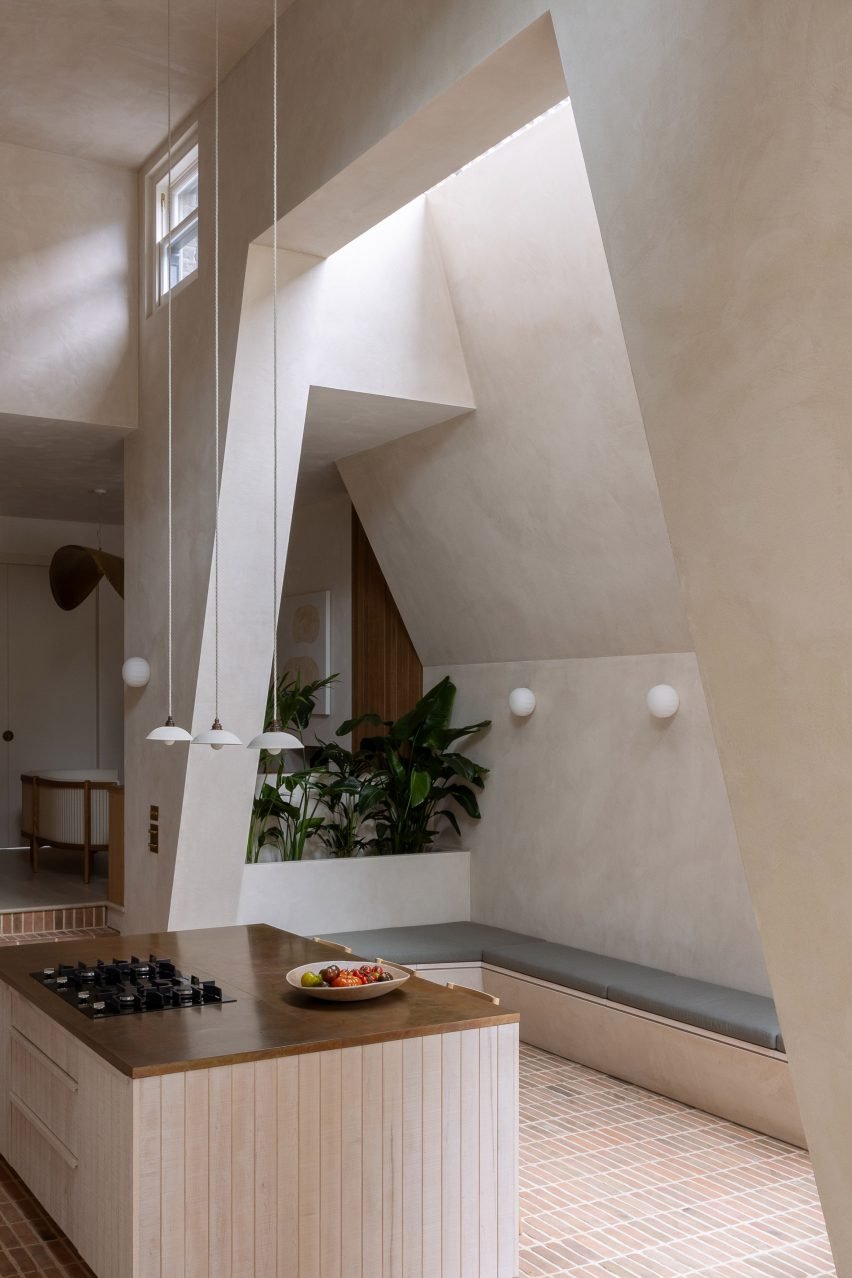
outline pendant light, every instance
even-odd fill
[[[219,717],[219,505],[220,477],[219,428],[220,422],[219,261],[219,99],[219,0],[215,0],[215,77],[214,100],[214,398],[214,485],[215,489],[214,552],[214,719],[210,729],[192,738],[192,745],[206,745],[218,750],[227,745],[242,745],[238,736],[222,727]]]
[[[273,0],[274,11],[273,26],[273,109],[272,204],[273,226],[272,267],[273,319],[272,327],[273,341],[273,395],[272,414],[273,436],[273,582],[272,605],[273,655],[272,675],[273,717],[269,730],[264,730],[250,741],[248,749],[265,750],[271,755],[279,755],[283,749],[304,749],[303,743],[292,733],[285,731],[278,717],[277,693],[278,689],[277,632],[278,598],[278,330],[278,65],[278,0]]]
[[[173,500],[172,489],[173,467],[173,356],[171,271],[172,265],[172,74],[171,33],[171,0],[167,2],[167,78],[168,149],[167,208],[168,229],[167,258],[168,263],[167,324],[167,386],[167,534],[168,548],[167,589],[168,593],[167,612],[167,655],[168,713],[164,724],[148,733],[147,739],[168,745],[192,740],[187,730],[175,724],[173,711]]]

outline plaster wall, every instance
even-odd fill
[[[852,468],[848,336],[852,323],[849,252],[852,187],[844,160],[852,145],[852,106],[847,69],[852,47],[852,10],[845,0],[650,0],[602,5],[584,1],[558,6],[556,24],[666,518],[684,589],[701,672],[839,1274],[852,1275],[852,1108],[848,1085],[852,1024],[847,1014],[852,966],[848,905],[852,892],[849,831],[852,826],[852,595]]]
[[[96,672],[101,767],[124,769],[124,685],[120,675],[124,659],[124,603],[110,586],[103,582],[98,589],[98,608],[92,595],[81,607],[87,618],[72,630],[80,645],[80,652],[65,654],[69,670],[82,667]],[[47,591],[47,568],[55,551],[67,544],[96,547],[100,533],[102,547],[119,556],[123,550],[123,529],[111,525],[81,524],[52,519],[20,519],[0,515],[0,565],[29,565],[43,569],[43,590]],[[80,703],[76,693],[69,693],[68,697],[56,697],[54,704],[56,715],[56,739],[65,743],[52,767],[95,767],[95,736],[84,746],[80,745]],[[49,688],[52,672],[30,665],[9,675],[34,688]],[[50,765],[31,758],[16,760],[24,767],[45,767]],[[84,713],[95,710],[96,689],[92,687]],[[37,660],[37,644],[28,652],[33,662]],[[27,658],[27,645],[18,645],[18,652]],[[73,761],[64,763],[60,753],[65,747],[70,752],[64,757]],[[55,605],[57,621],[63,616]],[[21,633],[26,634],[26,619]],[[89,752],[82,757],[80,749]]]
[[[572,111],[566,106],[427,196],[477,405],[474,416],[397,440],[339,463],[417,650],[428,661],[427,684],[450,672],[459,689],[456,717],[461,722],[492,718],[495,727],[469,748],[493,769],[483,803],[484,819],[464,829],[464,843],[473,850],[472,909],[477,919],[737,988],[770,992],[680,593]],[[646,711],[644,693],[656,682],[672,682],[683,695],[683,710],[664,730]],[[541,705],[529,723],[511,720],[507,694],[518,685],[534,687]]]
[[[345,491],[335,495],[297,500],[293,513],[284,580],[284,595],[297,595],[322,590],[331,591],[331,671],[340,676],[331,689],[331,711],[329,716],[316,715],[304,735],[306,744],[316,743],[317,735],[324,740],[333,739],[338,726],[352,715],[352,638],[351,503]],[[283,643],[279,638],[279,669],[286,655]]]
[[[771,994],[694,653],[669,654],[478,664],[425,669],[426,687],[449,673],[458,688],[454,719],[461,723],[492,717],[492,729],[464,745],[465,752],[491,769],[482,799],[483,821],[466,825],[462,835],[472,854],[471,917],[484,922],[688,976],[762,994]],[[652,719],[644,705],[648,688],[659,682],[671,682],[681,694],[681,709],[670,723]],[[538,704],[530,719],[514,719],[508,708],[509,691],[518,686],[534,689]]]
[[[89,161],[0,142],[0,351],[0,413],[122,427],[135,427],[137,420],[137,334],[136,313],[137,243],[136,178],[130,171]]]

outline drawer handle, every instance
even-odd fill
[[[78,1159],[68,1148],[13,1090],[9,1095],[10,1102],[33,1128],[38,1132],[70,1169],[76,1170],[79,1164]]]
[[[48,1055],[17,1028],[12,1025],[11,1030],[11,1037],[16,1042],[42,1065],[56,1078],[71,1091],[75,1093],[78,1091],[78,1084],[76,1080],[56,1063]]]

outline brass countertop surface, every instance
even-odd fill
[[[519,1017],[460,989],[452,990],[413,976],[401,988],[375,1000],[343,1004],[317,1001],[288,986],[284,979],[287,971],[302,964],[342,961],[339,949],[263,924],[29,944],[0,949],[0,979],[124,1075],[134,1078],[518,1022]],[[149,953],[172,960],[181,972],[215,980],[237,1002],[92,1020],[31,977],[31,973],[62,963],[138,956],[146,960]],[[373,960],[374,955],[353,956],[344,961]]]

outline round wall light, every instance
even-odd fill
[[[653,687],[647,692],[646,701],[648,709],[655,718],[662,719],[669,719],[677,713],[679,706],[679,695],[676,689],[670,685],[660,684]]]
[[[512,690],[509,696],[509,706],[512,714],[519,718],[525,718],[532,715],[536,707],[536,697],[533,691],[528,688],[521,687]]]
[[[146,659],[139,657],[131,657],[126,659],[122,667],[122,678],[126,686],[133,688],[141,688],[148,684],[151,672],[149,663]]]

